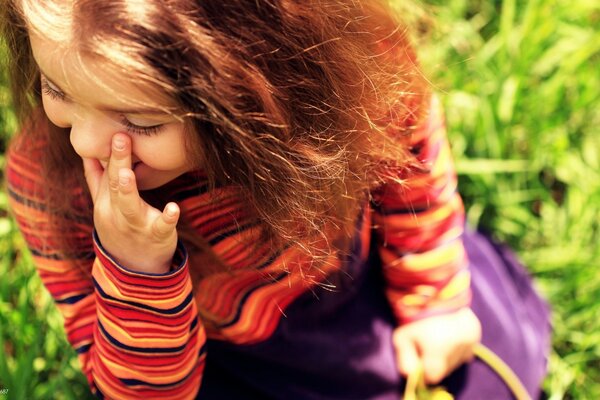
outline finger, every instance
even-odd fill
[[[84,174],[90,193],[94,202],[95,202],[102,177],[103,173],[103,169],[99,161],[95,159],[83,158],[83,162]]]
[[[131,169],[123,168],[118,172],[118,179],[119,189],[116,198],[116,205],[121,214],[132,224],[141,223],[143,218],[142,213],[142,200],[137,189],[135,175]]]
[[[456,364],[458,365],[464,363],[472,362],[474,360],[475,356],[474,345],[470,345],[465,351],[465,352],[462,359],[458,360]]]
[[[420,364],[420,359],[416,345],[413,341],[408,338],[401,335],[397,335],[394,339],[396,347],[397,357],[397,366],[401,375],[408,376],[418,371]]]
[[[469,342],[462,345],[455,351],[450,354],[448,358],[447,363],[448,374],[450,373],[461,365],[472,361],[474,357],[474,351],[473,347],[474,345]]]
[[[169,236],[175,231],[178,220],[180,214],[180,210],[177,204],[173,202],[169,202],[165,207],[163,211],[159,217],[154,221],[152,229],[153,234],[157,239],[161,239],[165,238]]]
[[[120,190],[119,177],[119,171],[124,168],[131,169],[132,165],[131,160],[131,140],[128,135],[121,133],[116,133],[112,139],[112,149],[110,158],[107,166],[108,182],[112,200],[115,201]]]
[[[434,385],[440,383],[446,375],[450,372],[447,361],[445,359],[441,354],[437,353],[426,353],[423,358],[423,362],[424,374],[425,382],[430,385]]]

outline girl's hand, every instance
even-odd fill
[[[426,384],[437,384],[459,366],[473,358],[473,348],[481,339],[481,324],[470,308],[463,308],[453,313],[430,317],[403,325],[395,329],[393,336],[393,341],[397,356],[397,365],[400,373],[405,376],[413,373],[422,364]]]
[[[94,225],[100,242],[105,250],[122,266],[132,270],[147,273],[164,273],[169,271],[177,243],[176,225],[179,217],[179,207],[174,203],[167,204],[162,212],[151,206],[140,197],[136,184],[136,178],[132,169],[131,152],[131,139],[127,134],[119,133],[112,138],[112,151],[107,165],[104,170],[99,161],[94,159],[83,159],[86,180],[94,203]]]

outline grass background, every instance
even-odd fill
[[[447,112],[450,134],[470,223],[493,232],[497,238],[510,244],[537,279],[540,289],[553,305],[554,338],[549,375],[543,385],[550,399],[600,399],[600,245],[600,18],[600,3],[586,0],[485,1],[481,0],[427,0],[416,23],[427,35],[419,47],[424,69],[441,94]],[[40,282],[14,223],[8,214],[6,193],[0,193],[0,389],[8,389],[8,394],[0,396],[12,399],[82,399],[87,397],[87,384],[79,369],[75,353],[67,344],[62,327],[62,320]],[[4,162],[3,153],[9,133],[15,131],[16,123],[10,109],[5,76],[0,81],[0,171]],[[400,0],[392,0],[397,8],[408,7]]]

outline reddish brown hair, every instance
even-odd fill
[[[350,237],[356,213],[371,188],[388,178],[387,167],[402,168],[409,160],[403,139],[418,124],[427,89],[414,58],[405,28],[398,22],[384,0],[226,0],[145,0],[127,1],[75,0],[71,1],[9,0],[2,11],[3,31],[8,44],[13,98],[22,123],[37,115],[38,128],[26,130],[31,135],[43,135],[49,149],[43,161],[49,209],[59,216],[78,212],[90,219],[89,210],[77,210],[63,200],[73,195],[62,182],[70,180],[84,187],[80,162],[68,142],[68,135],[34,110],[39,107],[39,72],[32,58],[27,29],[49,32],[45,27],[54,25],[51,39],[87,57],[100,60],[126,76],[152,85],[179,104],[172,112],[185,117],[197,161],[206,172],[211,185],[239,185],[250,210],[263,223],[263,239],[276,245],[291,241],[306,248],[316,235]],[[67,243],[65,253],[71,253]]]

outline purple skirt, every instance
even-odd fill
[[[276,331],[268,340],[254,345],[242,346],[220,341],[209,340],[207,344],[207,363],[198,399],[401,399],[405,382],[397,372],[391,336],[394,328],[394,320],[384,295],[379,258],[374,250],[367,260],[351,262],[348,270],[337,278],[335,292],[322,289],[306,294],[289,306]],[[482,323],[483,343],[503,359],[517,375],[534,399],[540,398],[540,386],[546,372],[551,330],[548,306],[535,291],[529,276],[510,250],[493,243],[485,235],[467,230],[464,241],[471,264],[473,300],[472,308]],[[443,381],[442,385],[458,399],[512,399],[509,389],[490,368],[478,359],[459,368]]]

